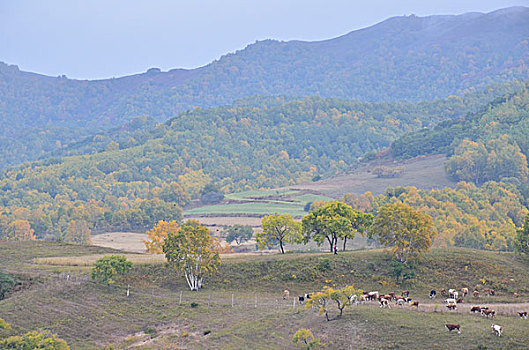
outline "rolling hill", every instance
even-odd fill
[[[335,97],[368,101],[429,100],[481,89],[493,84],[528,78],[528,66],[529,8],[513,7],[489,13],[470,13],[456,16],[394,17],[371,27],[349,33],[338,38],[316,42],[289,41],[283,42],[268,40],[254,43],[242,50],[226,55],[206,66],[191,70],[175,69],[165,73],[153,68],[145,73],[121,78],[92,81],[73,80],[63,76],[51,77],[21,71],[15,66],[0,64],[0,135],[1,165],[34,159],[85,137],[125,123],[138,116],[147,115],[159,122],[195,106],[208,107],[231,104],[237,99],[253,95],[271,95]]]

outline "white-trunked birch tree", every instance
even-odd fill
[[[163,243],[163,251],[168,262],[173,268],[183,271],[188,284],[191,291],[198,291],[202,286],[202,282],[205,275],[216,272],[220,264],[220,258],[219,253],[214,250],[214,240],[206,227],[202,225],[197,221],[189,220],[181,226],[180,230],[176,232],[169,232]]]

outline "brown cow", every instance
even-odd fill
[[[469,292],[468,288],[461,288],[461,292],[463,297],[467,296]]]
[[[449,304],[445,306],[451,311],[454,310],[458,309],[457,308],[456,304]]]
[[[474,306],[473,306],[470,311],[471,312],[476,312],[481,313],[482,310],[488,310],[488,307]]]
[[[491,296],[495,296],[495,291],[493,289],[489,289],[488,291],[488,295]]]
[[[289,299],[290,295],[290,292],[288,290],[284,290],[283,295],[283,300]]]
[[[440,292],[442,296],[447,296],[447,293],[445,289],[443,287]]]
[[[457,333],[460,334],[461,334],[460,328],[460,324],[445,324],[445,326],[449,331],[450,333],[453,330],[457,330]]]
[[[457,299],[456,302],[457,303],[464,303],[463,297],[462,299],[461,297]]]
[[[483,316],[486,316],[487,318],[491,317],[489,318],[494,318],[496,313],[495,310],[487,310],[483,309],[481,312],[482,317]]]
[[[401,294],[401,296],[409,297],[409,292],[410,294],[409,290],[403,290]]]
[[[419,304],[419,302],[417,301],[410,301],[411,308],[412,307],[416,307],[418,310]]]
[[[473,295],[474,298],[479,298],[480,293],[478,292],[480,291],[474,290]]]

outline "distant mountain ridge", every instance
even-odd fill
[[[9,148],[14,139],[24,149],[23,156],[15,153],[2,163],[11,164],[38,157],[84,137],[124,124],[139,116],[148,116],[160,122],[196,106],[209,107],[232,104],[237,99],[255,95],[315,96],[354,99],[364,101],[429,100],[468,92],[494,84],[529,78],[529,7],[513,7],[488,13],[470,13],[461,15],[419,17],[415,16],[394,17],[367,28],[351,32],[338,38],[315,42],[266,40],[254,43],[239,51],[226,55],[206,66],[190,70],[178,69],[162,72],[155,68],[141,74],[112,79],[89,81],[47,76],[21,71],[16,67],[0,63],[0,149]],[[36,141],[30,144],[23,140],[29,135],[37,135]]]

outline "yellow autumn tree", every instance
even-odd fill
[[[151,230],[147,232],[148,238],[143,240],[146,247],[146,252],[154,254],[162,254],[163,252],[162,248],[164,241],[168,234],[168,233],[172,233],[176,234],[180,229],[179,224],[175,221],[168,221],[160,220]]]
[[[11,240],[23,241],[30,240],[35,240],[34,231],[27,220],[15,220],[8,225],[7,238]]]
[[[90,237],[91,231],[88,224],[85,220],[73,220],[68,223],[65,239],[66,242],[71,243],[84,245],[91,244],[91,239]]]

